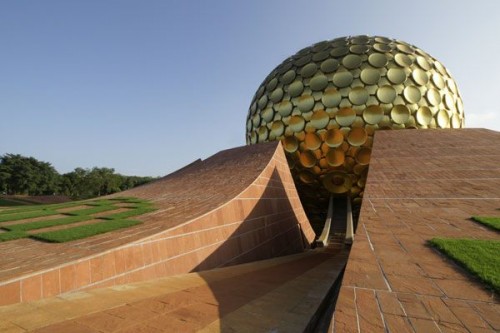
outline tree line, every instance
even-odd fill
[[[87,169],[79,167],[68,173],[63,174],[59,174],[53,166],[47,162],[40,161],[32,157],[27,157],[17,154],[5,154],[0,157],[0,194],[19,195],[65,195],[75,199],[83,199],[110,194],[121,191],[141,185],[156,179],[152,177],[127,176],[115,173],[113,168],[104,168],[95,167],[91,169]]]

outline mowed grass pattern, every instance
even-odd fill
[[[28,237],[49,242],[65,242],[84,238],[139,224],[140,221],[126,219],[133,216],[139,216],[156,210],[150,202],[135,198],[122,197],[109,199],[99,199],[88,201],[81,201],[48,205],[31,205],[20,208],[1,210],[0,215],[0,237],[0,241],[6,241]],[[37,233],[36,230],[52,227],[64,226],[96,219],[95,223],[76,226]],[[46,216],[46,219],[30,222],[5,225],[6,222],[18,221]],[[85,208],[63,212],[57,211],[76,206],[86,206]],[[94,218],[94,214],[107,212],[111,213]],[[113,214],[112,211],[124,209],[128,210]],[[65,217],[50,218],[55,215],[65,215]]]
[[[485,225],[498,231],[500,231],[500,217],[487,217],[475,216],[471,218],[475,221]]]
[[[435,238],[430,240],[430,244],[438,249],[442,252],[450,257],[461,266],[484,282],[484,283],[493,288],[496,292],[500,292],[500,241],[494,240],[460,239]]]

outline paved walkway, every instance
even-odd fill
[[[500,240],[500,233],[469,220],[472,215],[500,216],[500,133],[486,130],[438,130],[418,131],[381,131],[376,133],[368,178],[358,227],[346,270],[330,331],[345,333],[350,332],[496,332],[500,331],[500,306],[498,297],[454,263],[426,244],[428,240],[434,237],[489,239]]]
[[[0,307],[0,332],[24,332],[31,331],[52,333],[143,332],[216,332],[302,332],[309,323],[346,262],[347,251],[327,249],[311,251],[294,255],[204,272],[181,275],[152,281],[81,292],[76,292],[49,299]]]

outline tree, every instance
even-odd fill
[[[110,168],[103,168],[95,167],[91,169],[76,168],[74,171],[61,175],[54,169],[50,163],[39,161],[32,157],[25,157],[18,154],[6,154],[0,157],[0,193],[15,194],[41,195],[54,194],[63,194],[75,199],[83,199],[110,194],[131,188],[149,182],[155,178],[149,177],[125,176],[120,174],[116,174],[114,169]]]
[[[9,194],[27,194],[32,195],[55,194],[58,190],[59,175],[50,163],[39,161],[32,157],[27,157],[17,154],[5,154],[0,159],[0,189]]]

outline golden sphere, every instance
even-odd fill
[[[456,85],[448,70],[437,60],[417,47],[401,41],[378,36],[351,36],[318,43],[303,49],[287,59],[273,70],[259,87],[251,103],[247,118],[247,144],[253,144],[274,140],[281,140],[287,155],[292,173],[303,201],[323,200],[331,195],[349,195],[355,204],[361,201],[367,174],[374,132],[381,129],[460,128],[464,125],[463,105]]]

